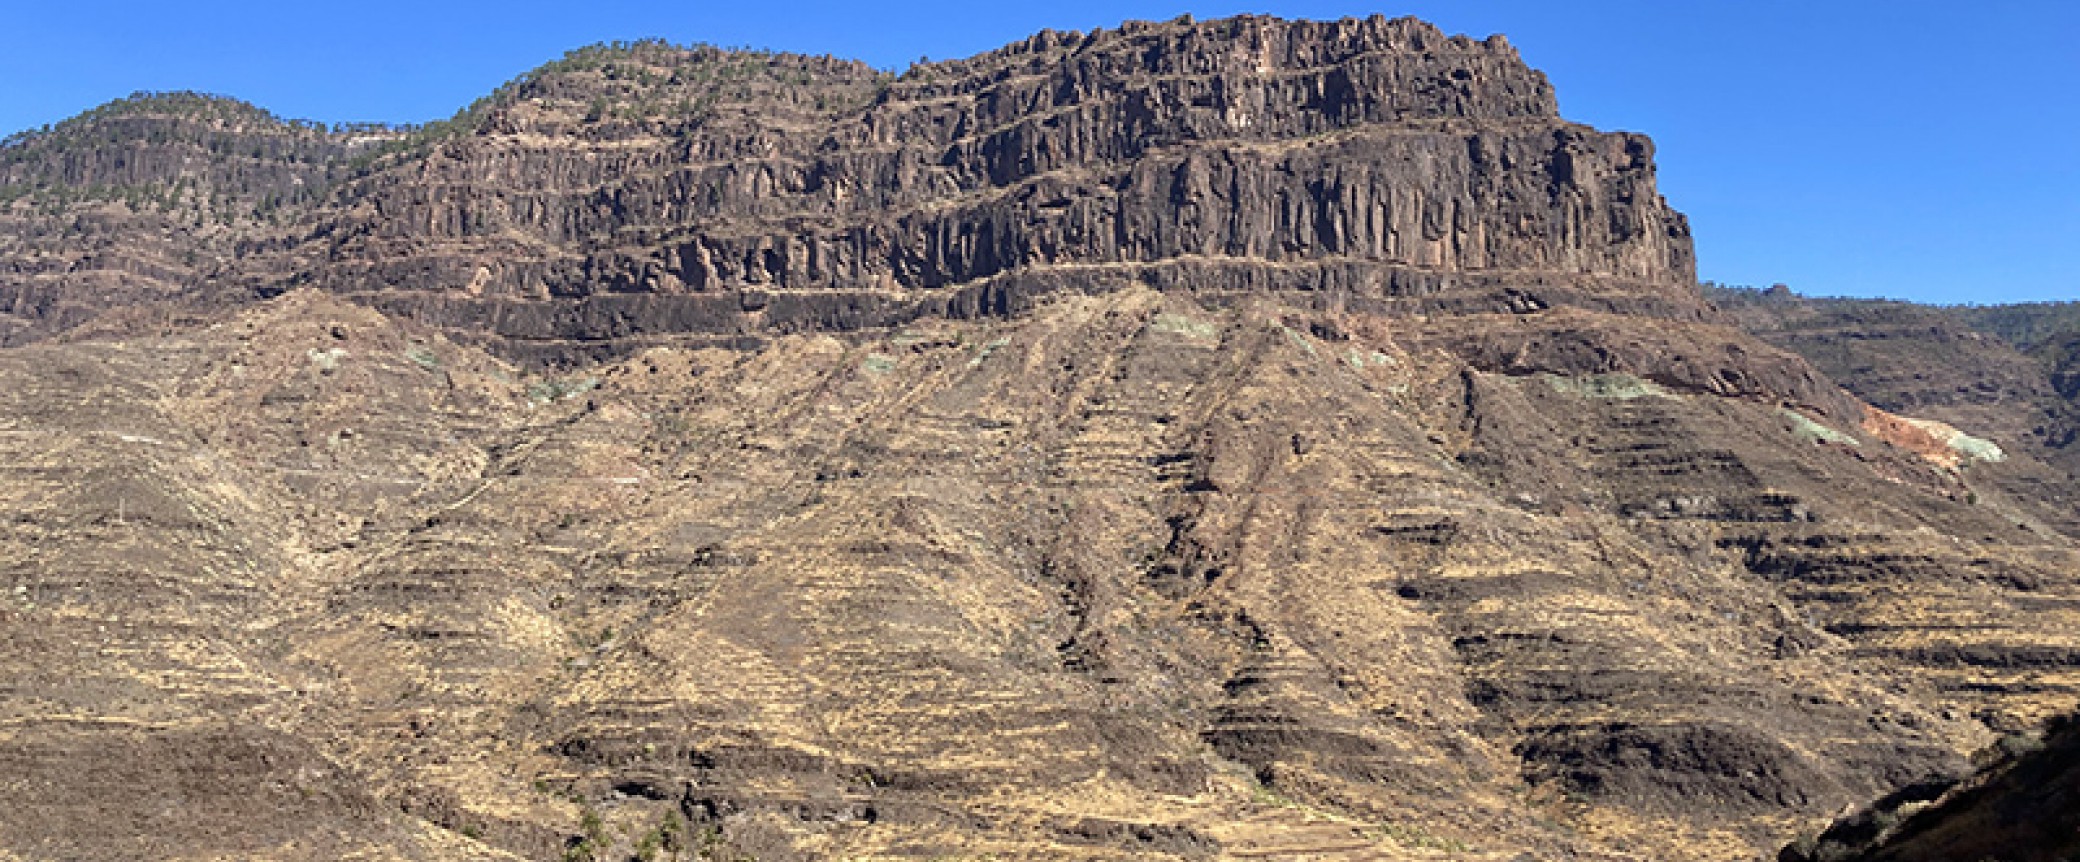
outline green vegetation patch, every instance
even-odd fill
[[[864,371],[874,374],[886,374],[896,369],[898,362],[896,358],[882,353],[874,352],[867,355],[861,363],[861,367]]]
[[[1669,398],[1678,397],[1662,386],[1626,373],[1610,373],[1571,377],[1565,377],[1557,375],[1545,375],[1546,382],[1557,392],[1580,397],[1607,400],[1631,400],[1648,397]]]
[[[561,400],[591,391],[599,386],[600,380],[596,377],[579,377],[556,379],[535,382],[528,387],[527,396],[530,401],[538,403],[546,403]]]
[[[1808,442],[1839,444],[1858,447],[1861,443],[1853,437],[1822,424],[1797,411],[1787,408],[1779,408],[1780,413],[1790,421],[1792,433],[1799,438]]]
[[[1218,336],[1218,329],[1214,324],[1196,319],[1182,314],[1163,313],[1155,316],[1148,325],[1149,331],[1174,334],[1197,340],[1216,340]]]
[[[970,368],[978,367],[996,351],[1010,344],[1010,339],[1006,337],[1000,337],[982,344],[976,355],[968,363]]]

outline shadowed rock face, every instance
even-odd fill
[[[1682,221],[1654,194],[1647,142],[1559,121],[1549,88],[1499,38],[1475,43],[1405,19],[1310,23],[1244,18],[1056,35],[892,78],[852,62],[647,45],[573,53],[433,130],[380,142],[210,113],[169,147],[236,128],[360,154],[303,159],[301,145],[194,156],[209,189],[324,180],[324,195],[151,240],[212,262],[87,293],[25,265],[14,282],[67,301],[16,304],[0,385],[0,811],[0,858],[441,859],[688,858],[1409,858],[1754,859],[1856,802],[1957,776],[1993,735],[2069,709],[2080,680],[2080,550],[2049,451],[2011,440],[2007,412],[1941,413],[1844,391],[1806,359],[1742,332],[1694,290]],[[50,191],[117,171],[112,158],[67,155],[56,132],[0,151],[47,179],[7,210],[21,225],[131,209],[127,201],[64,201]],[[124,214],[110,242],[156,228]]]
[[[2080,787],[2080,731],[2069,716],[2061,716],[2040,733],[2009,735],[1986,753],[1987,764],[1963,781],[1907,788],[1837,821],[1820,834],[1796,842],[1779,853],[1780,862],[1815,862],[1819,860],[1893,860],[1897,862],[1995,858],[2031,862],[2059,862],[2080,851],[2080,811],[2072,803]]]

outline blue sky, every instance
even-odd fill
[[[913,4],[634,2],[460,4],[372,0],[350,3],[113,2],[14,3],[0,40],[0,133],[42,125],[136,90],[196,89],[244,98],[283,115],[320,120],[422,121],[443,117],[509,78],[586,42],[651,37],[835,54],[898,69],[919,57],[966,57],[1047,27],[1085,30],[1119,21],[1264,12],[1290,17],[1412,14],[1475,37],[1503,31],[1556,84],[1565,116],[1600,127],[1647,132],[1657,140],[1663,192],[1693,220],[1703,279],[1760,285],[1784,281],[1803,293],[1892,296],[1940,303],[2080,299],[2080,3],[2058,0],[2021,2],[1634,0],[1418,0],[1387,5],[1289,0],[1257,5],[1079,1]]]

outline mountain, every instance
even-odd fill
[[[1503,39],[1448,36],[1414,19],[1305,22],[1249,17],[1055,34],[895,76],[836,59],[638,43],[580,50],[421,130],[322,130],[212,97],[140,97],[6,144],[0,289],[9,317],[0,362],[0,681],[1,859],[1402,858],[1754,859],[1824,827],[1838,811],[1967,775],[1972,752],[2072,708],[2080,663],[2080,522],[2075,519],[2054,367],[1960,321],[1926,337],[1909,307],[1891,331],[1943,381],[1898,376],[1824,308],[1698,290],[1686,221],[1656,191],[1650,141],[1562,120],[1550,87]]]

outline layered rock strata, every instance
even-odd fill
[[[1348,302],[1444,307],[1598,302],[1608,293],[1676,315],[1692,313],[1688,229],[1654,191],[1650,142],[1637,135],[1601,133],[1560,120],[1548,85],[1499,38],[1477,43],[1408,19],[1308,23],[1246,18],[1203,24],[1134,25],[1090,34],[1050,34],[971,60],[919,66],[892,81],[861,67],[791,58],[642,50],[601,68],[550,71],[489,110],[479,131],[343,190],[355,208],[320,227],[327,255],[311,265],[310,281],[422,318],[523,342],[594,341],[689,332],[736,334],[897,324],[919,315],[1018,307],[1032,293],[1089,286],[1093,271],[1177,272],[1204,292],[1305,291]],[[673,101],[681,86],[707,100],[686,112],[643,110],[621,121],[615,111]],[[740,81],[702,88],[671,81]]]

